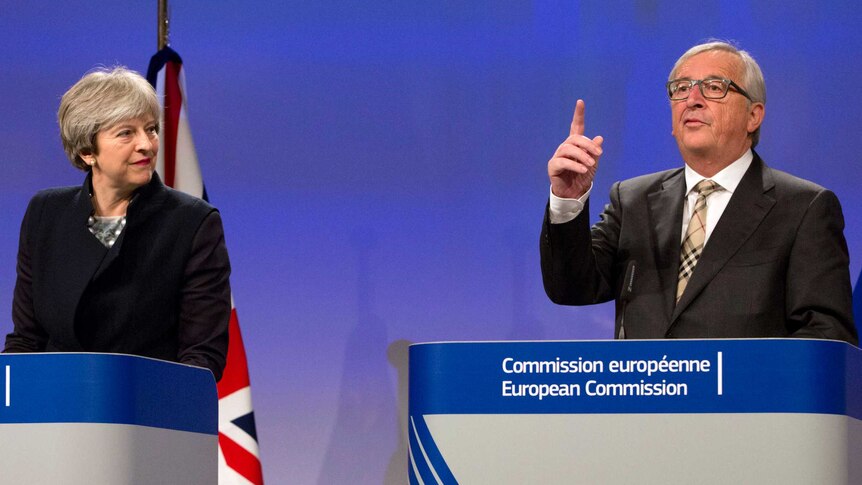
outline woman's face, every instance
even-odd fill
[[[92,161],[93,185],[95,190],[112,189],[125,193],[130,192],[150,182],[155,167],[159,144],[158,130],[156,120],[148,118],[126,120],[97,133],[96,140],[98,155],[85,157],[86,162]]]

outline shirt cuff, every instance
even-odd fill
[[[592,188],[592,183],[589,189],[580,197],[576,199],[562,198],[556,196],[550,188],[549,213],[549,219],[551,224],[560,224],[568,222],[574,219],[583,211],[584,205],[590,195]]]

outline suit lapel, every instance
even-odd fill
[[[66,268],[63,272],[68,280],[72,282],[69,290],[77,295],[74,300],[76,302],[107,254],[107,250],[89,231],[87,227],[87,220],[92,212],[92,205],[89,195],[89,176],[80,192],[76,195],[70,210],[69,216],[61,218],[57,225],[64,226],[56,233],[69,235],[68,241],[69,257],[65,263]]]
[[[105,255],[102,259],[91,279],[94,280],[100,277],[104,272],[117,258],[121,250],[123,241],[128,230],[125,227],[111,247],[112,248],[107,249]]]
[[[63,321],[74,322],[78,304],[94,273],[102,262],[107,252],[106,248],[90,233],[87,227],[87,220],[92,210],[89,194],[89,175],[79,192],[75,194],[70,205],[51,222],[55,227],[52,232],[56,238],[50,242],[59,246],[51,264],[56,272],[52,276],[48,274],[50,289],[48,293],[59,314],[65,315]],[[66,334],[62,339],[68,342],[77,342],[73,326],[71,325],[51,330]]]
[[[666,298],[664,304],[666,315],[670,316],[673,310],[675,289],[678,276],[683,200],[685,193],[685,182],[684,171],[680,170],[662,184],[661,189],[648,195],[648,204],[651,230],[649,231],[653,236],[653,252],[655,260],[655,264]]]
[[[757,155],[735,191],[715,228],[712,232],[683,295],[673,311],[671,322],[675,321],[678,317],[701,292],[754,232],[776,202],[768,193],[774,184],[761,159]]]

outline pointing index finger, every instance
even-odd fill
[[[584,120],[585,104],[582,99],[578,99],[576,105],[570,129],[570,135],[584,135]]]

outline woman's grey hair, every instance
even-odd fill
[[[668,81],[675,79],[677,72],[684,62],[694,56],[709,51],[725,51],[737,55],[743,63],[743,79],[734,81],[744,88],[751,97],[752,102],[766,104],[766,94],[765,81],[760,67],[751,55],[746,51],[738,48],[729,42],[712,39],[705,43],[694,46],[684,53],[675,63],[668,77]],[[760,133],[760,126],[752,135],[752,149],[758,144]]]
[[[121,66],[110,68],[98,68],[85,75],[63,95],[58,112],[58,119],[61,138],[66,155],[74,166],[84,171],[90,170],[90,166],[82,159],[80,155],[99,154],[96,139],[98,132],[112,127],[123,121],[142,118],[152,118],[158,122],[160,109],[156,92],[146,79],[136,72]]]

